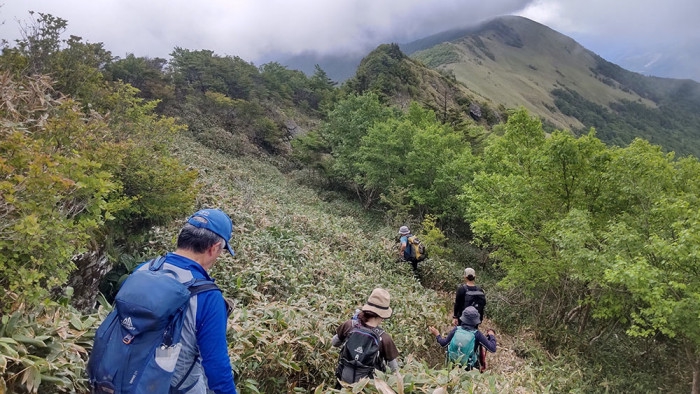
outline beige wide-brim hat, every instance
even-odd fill
[[[382,318],[387,319],[392,316],[392,310],[389,305],[390,305],[390,294],[386,290],[379,288],[375,288],[372,292],[366,304],[362,307],[362,311],[370,311],[375,313]]]

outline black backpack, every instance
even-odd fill
[[[464,285],[465,290],[464,308],[471,306],[475,307],[479,313],[481,319],[483,319],[484,311],[486,300],[483,290],[479,287],[475,285],[471,291],[468,285]]]
[[[371,328],[363,326],[358,322],[354,322],[353,327],[348,336],[340,352],[339,363],[336,372],[337,378],[348,383],[354,383],[365,377],[373,378],[375,368],[385,372],[384,364],[379,351],[381,346],[381,336],[384,331],[380,327]]]

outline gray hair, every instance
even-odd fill
[[[225,240],[210,230],[203,228],[199,228],[187,223],[181,230],[177,240],[177,247],[186,250],[190,250],[196,253],[203,253],[212,246],[221,241],[225,246]]]

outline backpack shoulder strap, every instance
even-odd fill
[[[371,330],[374,335],[376,335],[377,339],[381,342],[382,340],[381,336],[385,331],[379,327],[375,327],[371,329]]]
[[[154,271],[161,269],[161,268],[165,262],[165,256],[157,256],[159,257],[153,259],[148,262],[149,266],[149,270]]]
[[[158,271],[162,269],[162,272],[167,273],[172,275],[179,280],[179,276],[177,272],[171,269],[167,269],[163,268],[166,261],[166,257],[161,255],[151,260],[147,263],[149,271]],[[183,284],[188,285],[187,282]]]
[[[464,286],[467,293],[467,294],[472,295],[482,295],[484,294],[482,289],[478,286],[471,286],[465,284]]]
[[[385,331],[379,327],[375,327],[371,328],[371,327],[364,326],[358,321],[353,323],[352,328],[349,333],[348,336],[356,331],[362,331],[370,334],[376,338],[377,342],[382,342],[381,336]]]
[[[213,281],[205,279],[196,279],[188,286],[191,296],[192,296],[208,291],[213,290],[217,290],[221,292],[221,290]]]

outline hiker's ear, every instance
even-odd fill
[[[225,243],[223,240],[212,245],[210,248],[211,253],[214,254],[223,253],[223,252],[225,248]]]

